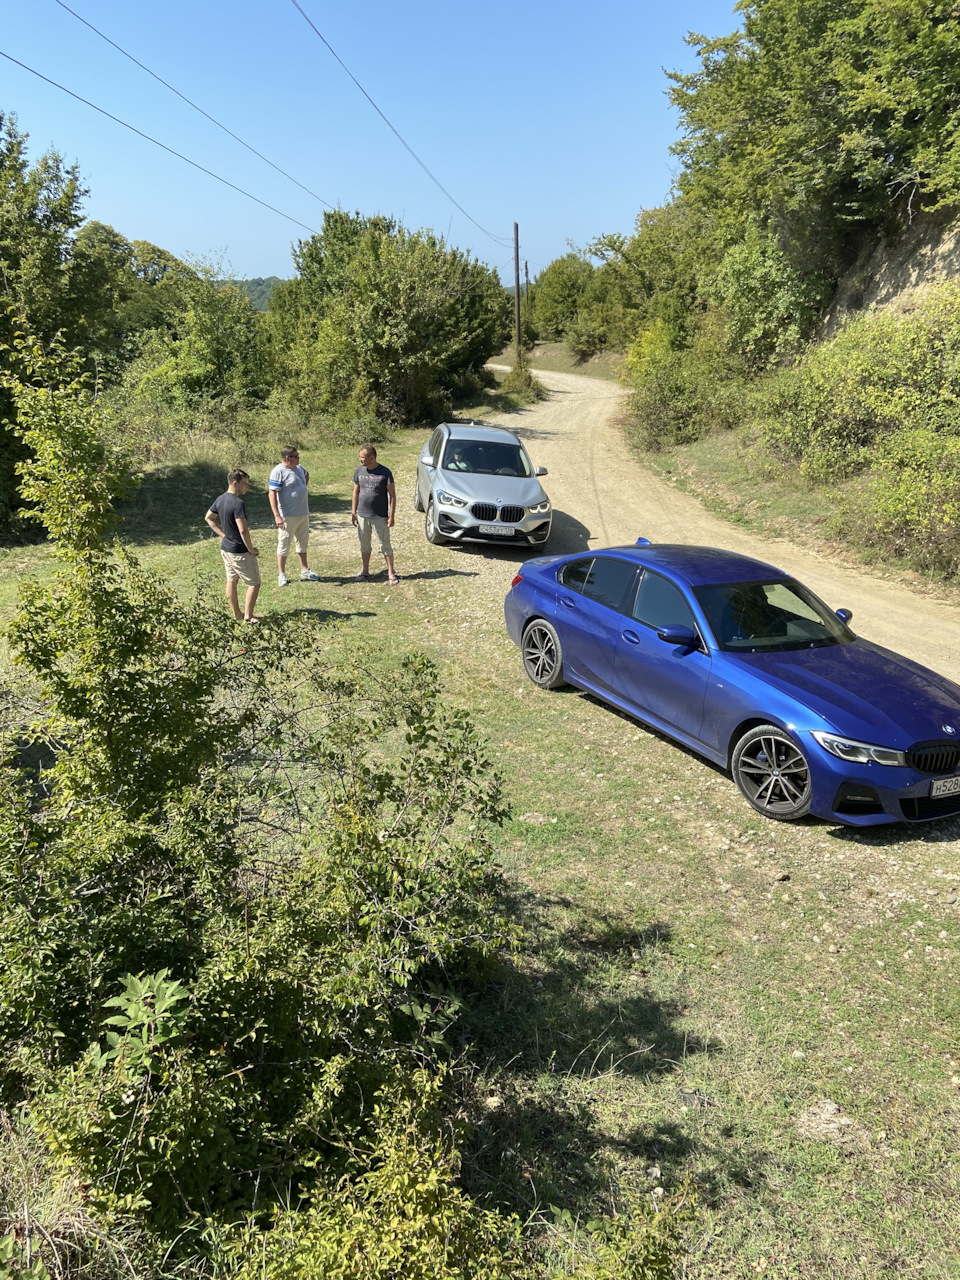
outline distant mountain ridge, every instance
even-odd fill
[[[244,280],[236,279],[230,282],[248,297],[255,308],[260,311],[266,311],[271,296],[276,286],[283,282],[280,277],[272,276],[264,278],[259,277]]]

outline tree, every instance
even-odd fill
[[[579,311],[595,269],[589,261],[573,252],[552,261],[534,280],[534,303],[537,326],[543,336],[556,340],[562,339]]]
[[[411,232],[386,218],[367,219],[337,211],[325,216],[323,234],[301,243],[295,256],[300,274],[296,282],[275,292],[269,313],[286,360],[292,397],[305,408],[337,411],[346,403],[372,407],[381,418],[405,423],[444,413],[450,397],[509,337],[510,305],[496,273],[427,231]]]

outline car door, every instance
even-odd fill
[[[686,626],[699,635],[699,629],[692,610],[681,588],[659,573],[645,567],[626,616],[619,619],[614,678],[614,690],[642,716],[650,716],[666,727],[677,729],[691,738],[700,739],[706,690],[711,668],[711,660],[704,646],[689,648],[669,644],[659,639],[656,628],[672,624]]]
[[[440,455],[444,442],[444,432],[438,427],[433,433],[422,451],[417,463],[417,482],[419,498],[425,509],[431,494],[433,482],[440,459]],[[428,458],[432,461],[429,467],[426,462]]]
[[[616,646],[626,604],[631,597],[638,570],[634,562],[611,556],[600,555],[569,562],[558,576],[557,623],[561,630],[564,671],[576,681],[582,681],[601,691],[610,691],[613,687]]]

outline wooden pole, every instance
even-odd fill
[[[520,282],[519,259],[519,240],[518,225],[515,221],[514,226],[515,308],[516,356],[517,368],[522,364],[521,324]]]

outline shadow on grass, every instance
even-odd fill
[[[207,462],[199,461],[194,463],[165,467],[147,474],[133,496],[118,507],[121,520],[121,535],[132,542],[187,543],[209,533],[204,517],[212,501],[226,490],[226,476],[223,467]],[[250,490],[244,499],[251,528],[259,535],[273,529],[274,522],[267,493]],[[350,500],[336,495],[320,493],[310,495],[311,516],[321,516],[350,511]]]
[[[665,1178],[681,1177],[696,1140],[678,1126],[662,1123],[649,1127],[618,1124],[619,1137],[603,1131],[595,1107],[629,1108],[639,1081],[652,1083],[681,1069],[692,1056],[716,1052],[718,1047],[683,1030],[678,1023],[685,1010],[678,1003],[654,997],[648,974],[669,955],[672,926],[662,920],[638,921],[592,911],[567,898],[521,896],[511,906],[530,932],[521,965],[504,964],[486,987],[468,999],[468,1013],[460,1032],[488,1087],[474,1101],[478,1123],[464,1151],[463,1177],[469,1191],[485,1201],[525,1213],[555,1205],[576,1215],[593,1212],[624,1164],[660,1163]],[[696,1111],[701,1101],[697,1093],[690,1105]]]

